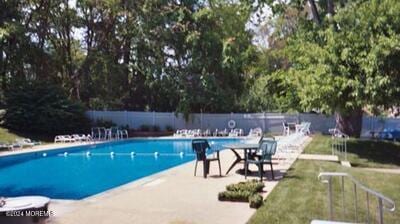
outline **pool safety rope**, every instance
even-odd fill
[[[99,156],[109,156],[113,157],[118,156],[129,156],[133,157],[140,156],[151,156],[155,157],[166,156],[173,156],[171,157],[177,156],[181,157],[188,156],[195,156],[195,154],[191,153],[188,154],[183,152],[177,153],[161,153],[157,152],[151,153],[137,153],[133,151],[129,153],[116,153],[112,151],[113,152],[107,153],[93,153],[89,151],[82,153],[71,153],[65,152],[61,154],[58,154],[58,156],[62,156],[66,157],[71,156],[84,156],[88,157]],[[45,153],[43,155],[44,157],[48,155],[44,155]]]

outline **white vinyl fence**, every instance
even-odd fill
[[[87,111],[87,115],[91,120],[95,121],[99,119],[111,121],[120,126],[128,125],[131,128],[137,129],[142,125],[158,125],[163,131],[168,125],[175,129],[209,129],[211,130],[228,128],[228,122],[234,119],[237,128],[242,128],[247,133],[250,128],[261,127],[264,132],[269,132],[278,133],[282,132],[282,122],[300,122],[304,121],[311,122],[311,131],[317,132],[328,133],[328,129],[335,127],[335,121],[334,116],[328,116],[317,114],[300,113],[298,114],[271,113],[217,113],[213,114],[209,113],[195,113],[190,115],[186,122],[182,114],[176,114],[173,112],[148,112],[126,111]],[[368,136],[371,131],[380,131],[386,128],[400,128],[400,119],[394,118],[387,118],[383,119],[377,117],[363,116],[363,125],[362,136]]]

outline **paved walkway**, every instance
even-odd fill
[[[396,169],[384,168],[358,168],[356,169],[367,170],[377,172],[392,174],[400,174],[400,169]]]
[[[334,155],[330,155],[316,154],[302,154],[297,158],[305,160],[313,160],[328,161],[339,162],[338,156]]]
[[[228,175],[220,177],[214,174],[218,173],[216,164],[212,163],[209,178],[205,179],[201,175],[202,168],[199,164],[198,176],[193,177],[194,161],[182,165],[111,190],[80,201],[56,201],[49,206],[55,212],[55,216],[50,219],[48,223],[61,224],[94,223],[99,224],[126,224],[139,223],[143,224],[164,223],[174,224],[199,223],[225,224],[246,223],[256,210],[250,209],[248,203],[230,202],[220,202],[217,198],[218,192],[225,190],[226,185],[244,180],[244,176],[233,172],[244,165],[239,163]],[[271,180],[271,176],[268,172],[268,181],[265,181],[265,197],[270,193],[292,164],[292,162],[284,162],[274,165],[275,175],[276,180]],[[220,155],[223,174],[235,158],[231,150],[223,150]],[[249,179],[257,178],[256,171]],[[307,136],[306,145],[312,139]],[[255,166],[249,169],[256,170]]]

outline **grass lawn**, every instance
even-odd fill
[[[328,210],[327,185],[319,181],[317,177],[320,172],[346,172],[351,174],[357,179],[369,187],[382,193],[396,202],[400,203],[400,193],[399,189],[400,183],[400,175],[392,174],[386,174],[369,172],[355,168],[347,168],[333,162],[325,162],[306,160],[297,160],[285,177],[276,187],[267,198],[263,206],[259,208],[249,221],[250,224],[254,224],[269,223],[274,224],[278,223],[303,224],[309,223],[314,219],[329,219]],[[334,184],[335,220],[354,221],[354,194],[352,191],[352,185],[347,181],[345,186],[346,208],[344,216],[341,209],[342,198],[339,189],[339,181],[335,179]],[[360,190],[358,191],[359,203],[359,222],[366,222],[366,205],[365,194]],[[398,208],[394,213],[384,212],[385,223],[400,223],[400,210]],[[376,200],[374,199],[371,204],[371,220],[376,217]],[[318,143],[322,138],[317,138]],[[313,145],[316,145],[314,141]]]
[[[5,128],[1,127],[0,128],[0,142],[9,143],[15,142],[16,138],[30,138],[33,140],[39,140],[43,142],[44,143],[48,143],[52,141],[53,140],[49,137],[47,136],[39,136],[34,134],[30,134],[18,133],[12,132]]]
[[[359,167],[387,168],[400,168],[400,143],[396,142],[387,141],[367,140],[352,139],[348,140],[348,159],[352,166]],[[309,154],[331,154],[331,137],[324,135],[315,135],[312,142],[305,149],[304,153]]]

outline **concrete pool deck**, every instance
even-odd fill
[[[27,147],[25,148],[12,150],[0,151],[0,157],[2,156],[15,155],[26,153],[35,152],[47,151],[54,150],[62,148],[66,148],[85,145],[96,144],[92,142],[72,142],[70,143],[48,143],[31,147]],[[102,142],[98,142],[96,143],[100,143]]]
[[[208,223],[225,224],[246,223],[256,210],[249,208],[248,203],[230,202],[220,202],[217,198],[218,192],[225,190],[225,186],[229,184],[244,181],[244,176],[235,172],[238,168],[243,168],[243,164],[237,165],[228,175],[224,175],[228,167],[235,159],[234,154],[229,150],[223,150],[221,154],[222,177],[218,176],[218,166],[216,162],[211,164],[210,175],[207,179],[202,177],[202,166],[199,164],[197,177],[193,177],[194,165],[193,161],[110,190],[100,194],[78,201],[70,201],[56,200],[49,205],[55,215],[49,219],[47,223],[60,224],[68,224],[87,223],[106,224],[159,223],[177,224]],[[263,196],[266,198],[294,161],[288,163],[281,160],[278,164],[274,164],[275,181],[271,179],[271,175],[266,165],[268,181],[264,181],[266,186]],[[296,158],[312,138],[306,136],[305,142],[297,154]],[[257,179],[257,173],[255,172],[247,179]],[[249,168],[256,171],[256,167]],[[284,154],[279,158],[285,158]]]

